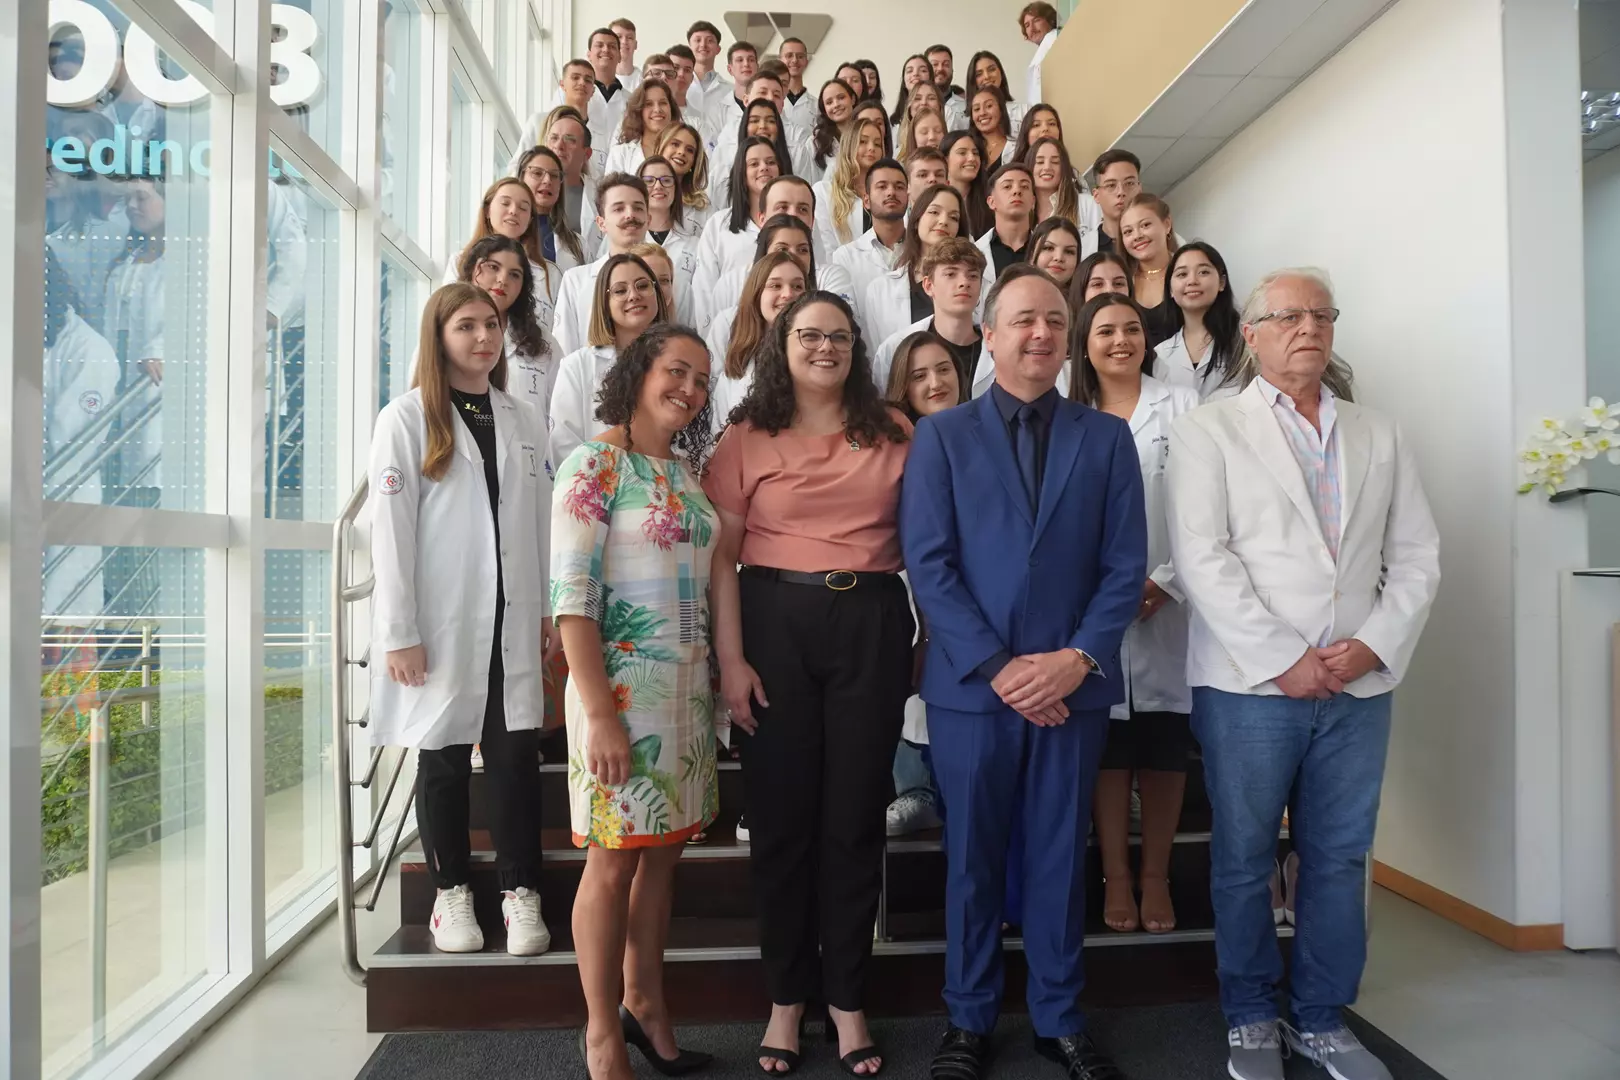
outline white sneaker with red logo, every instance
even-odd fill
[[[542,917],[540,896],[536,891],[523,887],[503,893],[502,908],[507,936],[507,951],[512,956],[533,956],[545,953],[551,945],[551,935]]]
[[[438,890],[430,923],[435,948],[442,952],[459,953],[478,952],[484,948],[484,937],[475,917],[472,892],[469,885],[465,884],[452,888]]]

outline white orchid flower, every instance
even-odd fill
[[[1606,431],[1620,429],[1620,419],[1613,415],[1614,410],[1600,397],[1593,396],[1580,415],[1581,423],[1586,427]]]

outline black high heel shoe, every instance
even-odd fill
[[[639,1022],[622,1003],[619,1012],[624,1039],[628,1045],[636,1047],[657,1072],[665,1076],[676,1077],[686,1075],[708,1066],[714,1058],[708,1053],[678,1048],[676,1056],[667,1059],[660,1055]]]
[[[862,1080],[876,1076],[882,1072],[886,1059],[882,1051],[874,1043],[852,1051],[840,1057],[840,1065],[845,1072]],[[830,1012],[825,1023],[824,1034],[827,1043],[836,1045],[840,1037]],[[861,1073],[856,1071],[856,1066],[872,1058],[879,1058],[879,1065],[869,1072]]]
[[[799,1052],[789,1051],[773,1047],[762,1043],[758,1047],[758,1057],[779,1061],[787,1067],[781,1070],[760,1066],[761,1070],[768,1076],[777,1077],[787,1076],[797,1070],[802,1060]],[[798,1040],[802,1049],[804,1041],[805,1016],[801,1015],[798,1025]]]

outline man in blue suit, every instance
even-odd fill
[[[947,948],[945,997],[951,1022],[931,1069],[933,1080],[981,1080],[1004,986],[1000,933],[1012,821],[1023,815],[1023,940],[1029,970],[1027,1000],[1039,1051],[1063,1067],[1071,1080],[1121,1080],[1123,1074],[1090,1041],[1077,1000],[1083,984],[1085,861],[1092,793],[1112,706],[1124,699],[1118,652],[1124,632],[1139,608],[1147,569],[1143,491],[1134,443],[1126,422],[1061,397],[1055,387],[1068,355],[1069,315],[1064,294],[1047,273],[1023,263],[1008,269],[988,296],[983,347],[994,359],[995,384],[972,403],[928,417],[917,426],[902,489],[900,528],[907,570],[928,639],[921,691],[927,711],[932,760],[945,809]]]

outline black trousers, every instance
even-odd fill
[[[767,989],[774,1003],[788,1005],[817,999],[842,1010],[861,1010],[882,877],[886,807],[893,794],[892,763],[911,686],[911,651],[915,628],[905,587],[896,576],[883,585],[837,592],[820,585],[785,584],[747,574],[739,575],[744,655],[761,679],[770,707],[752,706],[759,723],[743,757],[743,775]]]
[[[490,823],[501,890],[539,889],[542,845],[538,730],[507,731],[503,697],[504,672],[497,656],[491,666],[490,689],[481,738]],[[416,807],[419,832],[432,880],[438,889],[452,888],[469,882],[471,743],[418,752]]]

